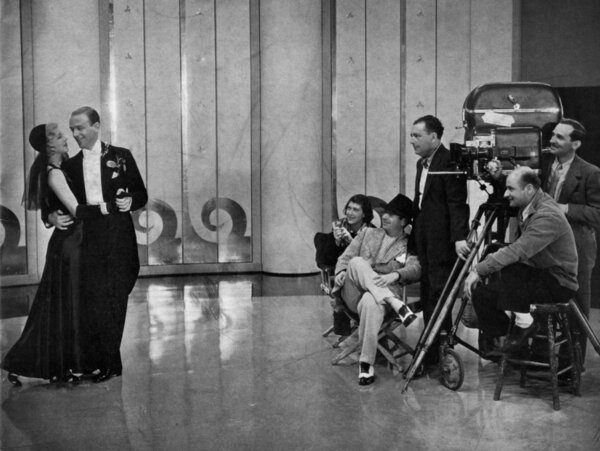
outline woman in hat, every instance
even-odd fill
[[[55,123],[37,125],[32,130],[29,137],[30,144],[39,153],[30,170],[26,201],[28,210],[41,208],[43,218],[51,211],[67,212],[75,219],[63,227],[55,229],[49,241],[43,273],[22,334],[3,359],[1,367],[9,373],[8,380],[15,385],[21,385],[18,376],[40,378],[55,381],[75,381],[79,379],[73,373],[81,373],[85,370],[82,366],[83,341],[80,321],[79,302],[81,281],[79,273],[82,232],[81,221],[114,211],[115,205],[78,205],[76,200],[68,185],[68,181],[61,169],[61,163],[68,158],[67,140]]]

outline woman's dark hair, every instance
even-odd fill
[[[364,223],[369,224],[372,222],[374,216],[372,207],[370,202],[367,196],[360,194],[354,194],[348,201],[344,208],[344,212],[347,209],[350,203],[356,203],[361,207],[364,217],[363,219]]]
[[[48,192],[48,185],[47,168],[49,160],[46,150],[46,145],[47,141],[46,134],[46,124],[41,124],[34,127],[31,131],[29,137],[29,142],[34,149],[39,152],[32,165],[29,172],[27,184],[27,190],[24,198],[27,210],[35,210],[41,208],[43,203],[47,202]]]
[[[46,152],[40,152],[37,156],[32,165],[29,172],[27,187],[26,204],[26,208],[29,210],[34,210],[42,208],[44,203],[46,203],[48,199],[48,183],[47,168],[49,159]]]

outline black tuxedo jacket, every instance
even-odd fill
[[[130,151],[126,149],[110,145],[103,142],[100,162],[101,166],[101,179],[104,202],[113,202],[121,190],[125,191],[132,199],[131,212],[145,206],[148,198],[146,189],[135,161]],[[112,252],[136,254],[127,257],[137,259],[137,241],[130,212],[118,212],[92,220],[84,222],[84,239],[83,248],[87,255],[107,255]],[[83,152],[79,152],[72,158],[63,163],[62,168],[66,174],[72,191],[80,204],[87,204],[83,171]]]
[[[127,195],[132,197],[131,212],[145,206],[148,198],[146,189],[138,168],[131,152],[127,149],[110,145],[102,142],[101,165],[101,177],[103,196],[106,202],[114,201],[120,189],[127,191]],[[80,151],[73,157],[63,163],[62,167],[71,182],[71,187],[79,203],[86,204],[86,198],[83,174],[83,152]]]
[[[423,169],[422,162],[420,159],[417,163],[417,172],[415,190],[415,236],[419,258],[433,266],[437,264],[453,264],[456,259],[454,242],[466,239],[469,231],[468,219],[469,215],[469,208],[467,202],[467,190],[466,177],[462,175],[437,175],[429,174],[424,187],[423,193],[419,193],[419,188],[421,176]],[[451,163],[450,153],[442,144],[436,152],[430,164],[429,172],[444,171],[454,171],[456,167]],[[421,198],[421,205],[419,208],[419,198]]]

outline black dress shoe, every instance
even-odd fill
[[[75,374],[71,371],[70,370],[67,374],[65,379],[67,383],[77,384],[81,382],[81,376],[79,376]]]
[[[17,387],[23,386],[19,379],[17,375],[14,373],[9,373],[7,378],[10,383]]]
[[[94,376],[93,382],[97,383],[106,381],[113,377],[121,376],[121,372],[119,372],[109,369],[105,370],[101,370],[98,374]]]
[[[514,351],[522,347],[527,341],[527,339],[535,335],[539,329],[539,325],[535,322],[527,328],[513,327],[511,333],[507,338],[504,347],[502,348],[502,352],[509,353]]]

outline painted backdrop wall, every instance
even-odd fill
[[[2,243],[0,258],[3,284],[35,282],[40,276],[50,231],[44,228],[35,212],[26,212],[21,204],[26,174],[34,155],[25,138],[34,124],[55,121],[66,131],[70,112],[81,105],[92,105],[102,113],[102,139],[131,149],[142,171],[151,199],[147,208],[134,214],[143,274],[260,270],[278,273],[314,273],[313,234],[328,229],[350,194],[363,193],[387,201],[401,190],[412,197],[416,158],[408,143],[412,120],[424,114],[437,114],[447,126],[446,141],[461,137],[461,106],[466,94],[479,83],[513,80],[518,9],[512,0],[219,0],[112,1],[80,0],[1,0],[0,128]]]

